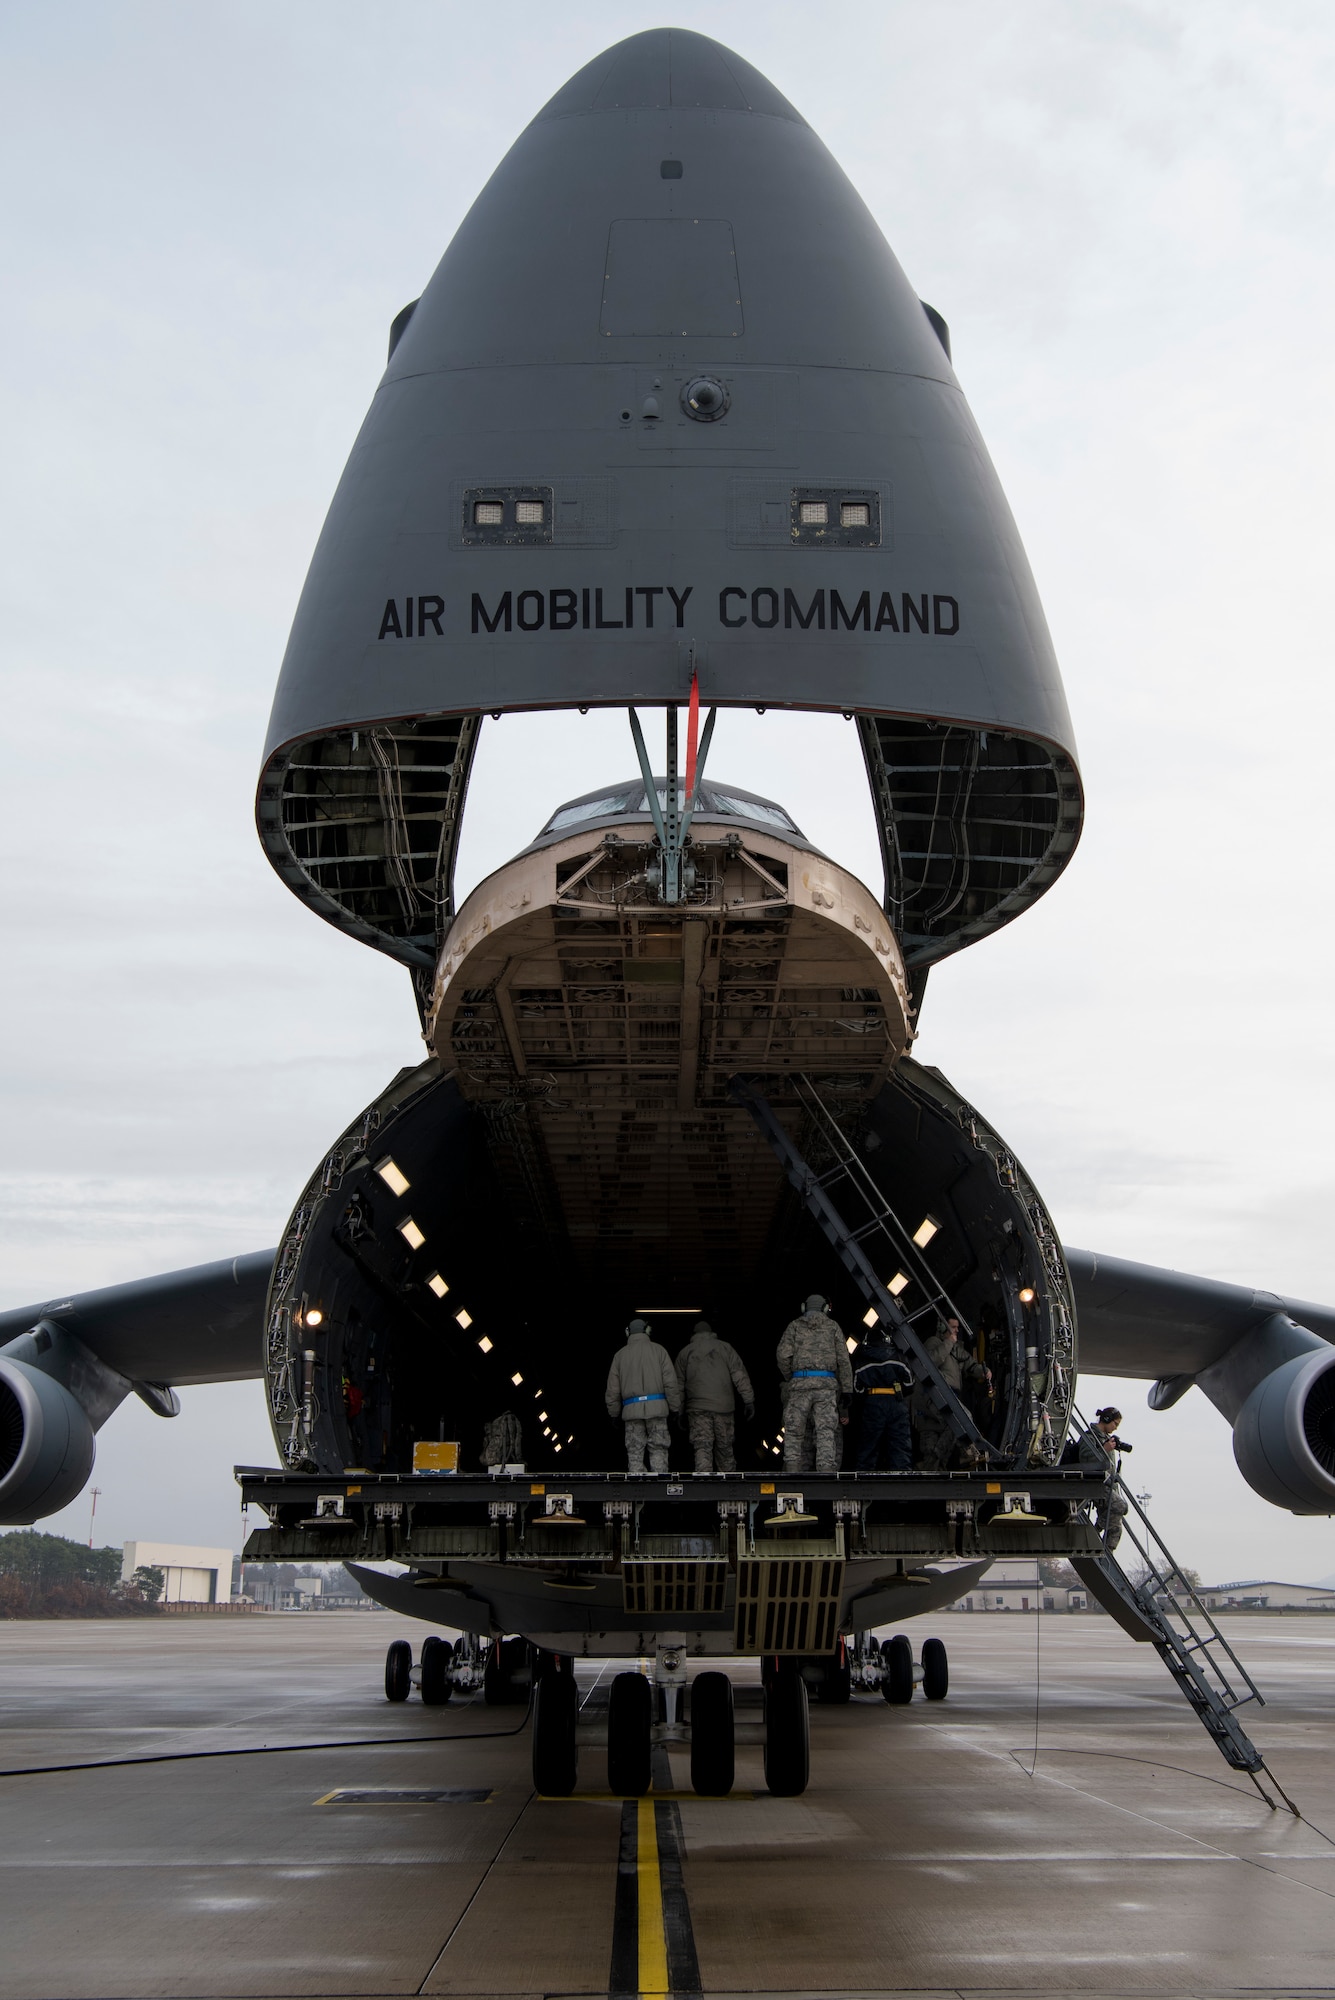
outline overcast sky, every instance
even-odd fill
[[[383,365],[389,319],[421,290],[468,206],[522,126],[571,73],[610,42],[665,18],[639,3],[491,8],[445,4],[8,4],[0,8],[4,269],[3,617],[3,1183],[2,1304],[272,1245],[305,1177],[335,1134],[421,1048],[406,975],[302,910],[261,859],[250,816],[259,751],[286,632],[324,512]],[[1330,875],[1334,12],[1326,1],[845,0],[838,6],[715,3],[669,16],[733,45],[792,98],[852,175],[916,287],[951,323],[956,366],[1020,523],[1062,660],[1089,795],[1088,829],[1072,867],[1036,911],[933,973],[919,1049],[981,1107],[1032,1171],[1069,1242],[1334,1302]],[[1214,1579],[1335,1573],[1332,1523],[1294,1521],[1251,1496],[1233,1467],[1228,1428],[1196,1392],[1163,1417],[1124,1385],[1135,1468],[1178,1555]],[[257,1385],[190,1391],[174,1424],[127,1406],[100,1436],[98,1539],[237,1540],[231,1464],[274,1457]],[[631,769],[622,719],[486,723],[465,833],[462,887],[503,860],[557,801]],[[746,714],[720,722],[712,768],[784,800],[813,839],[879,887],[867,793],[850,725]],[[87,1534],[86,1497],[52,1525]]]

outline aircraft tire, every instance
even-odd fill
[[[650,1791],[652,1780],[652,1736],[653,1690],[647,1677],[637,1672],[623,1672],[613,1678],[609,1697],[607,1755],[608,1788],[616,1797],[642,1796]]]
[[[798,1671],[778,1673],[765,1691],[765,1740],[763,1758],[766,1785],[771,1794],[778,1796],[798,1796],[808,1787],[810,1767],[809,1708],[805,1682]]]
[[[890,1704],[906,1704],[912,1701],[915,1682],[911,1643],[906,1635],[896,1634],[882,1646],[883,1675],[881,1689],[884,1699]]]
[[[407,1699],[411,1688],[412,1653],[410,1644],[404,1640],[396,1640],[390,1644],[386,1655],[384,1679],[385,1695],[390,1702],[402,1702]]]
[[[842,1705],[851,1702],[852,1686],[852,1666],[846,1642],[841,1637],[835,1657],[821,1662],[821,1678],[817,1687],[817,1700],[826,1705]]]
[[[690,1739],[690,1765],[692,1789],[701,1796],[723,1797],[732,1791],[735,1773],[734,1705],[732,1685],[726,1673],[711,1671],[697,1675],[691,1686]]]
[[[553,1797],[568,1796],[575,1788],[578,1769],[576,1730],[578,1710],[578,1693],[573,1675],[550,1673],[540,1678],[534,1691],[532,1751],[532,1782],[538,1794]]]
[[[453,1691],[450,1673],[453,1657],[453,1645],[448,1641],[434,1635],[427,1637],[422,1644],[420,1660],[420,1694],[424,1705],[443,1705],[451,1699]]]
[[[921,1661],[923,1693],[927,1699],[935,1701],[943,1700],[948,1693],[949,1679],[947,1652],[943,1642],[936,1638],[930,1638],[923,1642]]]

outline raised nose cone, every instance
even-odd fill
[[[507,155],[461,225],[393,356],[387,381],[425,369],[524,362],[601,364],[628,356],[653,360],[683,340],[721,354],[728,366],[816,364],[911,371],[952,383],[949,359],[871,215],[831,155],[788,101],[750,65],[704,36],[666,28],[631,37],[588,64],[543,108]]]
[[[706,37],[686,30],[656,29],[640,33],[604,51],[573,76],[539,114],[539,121],[593,111],[662,110],[696,110],[758,113],[785,118],[801,126],[806,121],[766,78],[738,55]]]
[[[952,369],[939,316],[929,317],[857,192],[805,121],[751,65],[703,36],[665,28],[634,36],[587,64],[532,120],[480,193],[414,310],[395,319],[392,356],[335,498],[301,599],[275,703],[260,798],[260,825],[276,865],[331,920],[426,962],[431,924],[448,905],[448,839],[434,862],[412,816],[363,837],[361,806],[333,827],[303,798],[301,770],[362,760],[368,796],[382,795],[363,732],[406,717],[421,770],[435,772],[416,817],[457,822],[472,716],[494,709],[682,700],[695,670],[706,701],[857,711],[887,834],[888,908],[931,957],[1006,919],[1052,879],[1073,844],[1080,809],[1070,724],[1038,597],[1008,508]],[[375,895],[343,864],[365,838],[380,842]],[[403,872],[425,856],[438,872],[411,912],[404,907]],[[937,854],[939,829],[975,818]]]

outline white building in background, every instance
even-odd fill
[[[1051,1585],[1040,1581],[1034,1559],[1008,1561],[1003,1558],[993,1565],[971,1592],[956,1602],[952,1609],[962,1612],[1084,1612],[1090,1608],[1088,1595],[1082,1585]]]
[[[1201,1586],[1198,1593],[1211,1612],[1236,1608],[1280,1610],[1291,1609],[1335,1611],[1335,1588],[1287,1583],[1268,1580],[1248,1580],[1214,1586]]]
[[[164,1602],[227,1603],[230,1597],[234,1553],[229,1549],[208,1548],[144,1541],[128,1541],[123,1544],[122,1580],[128,1583],[138,1568],[153,1568],[163,1571],[165,1584],[163,1598]]]

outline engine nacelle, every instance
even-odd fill
[[[77,1399],[57,1381],[26,1363],[0,1355],[0,1525],[24,1526],[65,1506],[83,1487],[93,1466],[95,1447],[93,1427]]]
[[[1235,1420],[1233,1442],[1236,1463],[1250,1486],[1272,1504],[1303,1515],[1335,1515],[1335,1349],[1326,1346],[1323,1351],[1299,1354],[1263,1378],[1244,1403]]]

